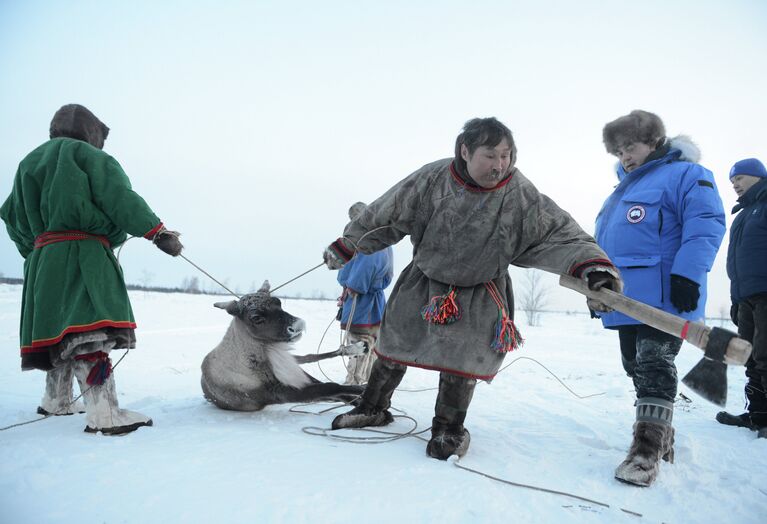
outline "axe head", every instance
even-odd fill
[[[710,359],[703,357],[697,365],[692,368],[682,380],[685,385],[707,400],[722,407],[726,405],[727,391],[727,364]]]

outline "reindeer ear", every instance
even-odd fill
[[[239,313],[239,301],[234,300],[227,302],[220,302],[214,303],[214,307],[226,310],[230,315],[237,316]]]
[[[270,284],[268,280],[265,280],[261,287],[258,291],[260,293],[269,293],[270,289]]]

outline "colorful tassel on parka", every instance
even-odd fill
[[[498,318],[495,327],[495,336],[491,344],[492,348],[499,352],[510,352],[520,347],[524,344],[524,340],[521,334],[508,314],[502,300],[498,289],[494,282],[489,282],[484,285],[498,307]]]
[[[456,290],[451,286],[446,294],[437,296],[431,298],[429,303],[421,308],[421,315],[423,319],[436,324],[451,324],[459,320],[462,315],[460,304],[457,298]]]

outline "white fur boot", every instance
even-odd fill
[[[43,415],[68,415],[85,412],[85,407],[81,401],[73,402],[74,397],[73,392],[73,370],[71,362],[66,362],[61,365],[47,372],[45,393],[40,405],[37,409],[37,413]]]
[[[661,398],[646,397],[637,400],[637,420],[634,425],[634,431],[632,444],[626,459],[619,465],[615,472],[615,478],[627,483],[645,487],[650,486],[655,480],[659,472],[661,460],[674,464],[674,429],[671,424],[673,415],[673,403]]]
[[[102,385],[89,385],[86,381],[94,363],[83,360],[76,360],[73,365],[75,374],[83,392],[87,417],[86,432],[93,433],[100,431],[105,435],[119,435],[133,431],[142,426],[150,426],[154,423],[150,418],[140,413],[119,408],[115,387],[114,377],[111,372]]]

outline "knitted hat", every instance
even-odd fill
[[[749,158],[736,162],[733,166],[728,177],[731,179],[737,175],[748,175],[763,178],[767,178],[767,171],[762,163],[757,158]]]

